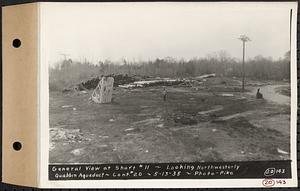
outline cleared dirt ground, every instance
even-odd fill
[[[283,103],[272,100],[278,98],[274,90],[274,96],[266,95],[266,99],[260,100],[256,99],[254,93],[257,86],[247,86],[248,92],[244,93],[239,92],[240,84],[238,80],[222,81],[215,79],[208,79],[205,83],[195,87],[188,87],[172,86],[167,87],[168,94],[166,103],[162,98],[163,87],[159,86],[134,89],[115,88],[113,96],[113,103],[107,104],[96,104],[89,100],[92,91],[85,94],[75,93],[64,94],[60,92],[50,92],[50,163],[127,163],[150,162],[184,162],[267,160],[289,159],[290,123],[290,110],[289,97],[285,96]],[[266,86],[269,92],[278,87],[262,84],[260,88],[263,94]]]

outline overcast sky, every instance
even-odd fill
[[[61,53],[69,54],[68,58],[79,60],[86,59],[95,63],[104,59],[116,60],[125,59],[145,60],[168,57],[190,59],[196,57],[204,57],[209,54],[223,50],[227,51],[230,56],[240,59],[242,55],[242,43],[238,40],[239,34],[246,34],[252,41],[247,44],[246,58],[251,58],[257,55],[276,58],[283,57],[285,52],[289,50],[289,20],[290,8],[295,4],[289,3],[284,4],[276,3],[203,3],[190,3],[43,3],[41,13],[42,19],[41,23],[42,41],[46,47],[45,49],[48,61],[50,65],[62,59]]]

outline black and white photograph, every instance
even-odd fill
[[[270,6],[266,3],[261,5],[237,3],[162,3],[137,3],[113,3],[77,4],[46,7],[42,17],[47,25],[42,32],[45,39],[48,71],[49,105],[49,164],[137,164],[141,163],[166,164],[186,163],[270,161],[291,161],[291,137],[296,135],[291,135],[291,72],[291,59],[292,36],[293,10],[288,6]]]

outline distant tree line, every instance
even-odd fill
[[[177,60],[169,57],[161,59],[160,58],[150,61],[130,61],[123,59],[122,62],[113,62],[109,60],[101,61],[95,65],[89,62],[81,62],[69,60],[65,60],[59,63],[54,67],[49,67],[49,85],[50,90],[60,90],[71,85],[97,76],[113,74],[136,75],[142,76],[161,77],[179,78],[180,77],[195,77],[203,74],[214,73],[219,76],[230,77],[236,77],[238,78],[242,76],[242,63],[231,57],[224,51],[222,51],[217,54],[210,55],[205,58],[196,58],[188,60]],[[265,80],[281,80],[290,78],[290,54],[288,51],[284,56],[284,57],[277,60],[273,60],[262,56],[257,56],[248,60],[245,64],[245,73],[247,78]]]

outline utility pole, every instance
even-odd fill
[[[244,92],[245,88],[245,43],[248,41],[250,41],[250,38],[245,35],[241,35],[238,39],[242,41],[243,45],[243,55],[242,70],[242,92]]]

